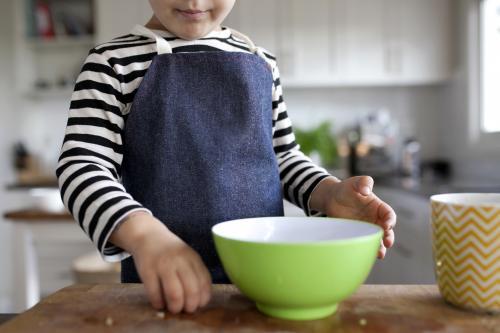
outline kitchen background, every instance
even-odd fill
[[[226,24],[243,32],[277,55],[289,114],[307,147],[309,138],[315,136],[322,140],[331,133],[330,146],[310,156],[321,162],[328,160],[328,149],[339,154],[336,163],[327,166],[341,178],[355,171],[372,174],[376,179],[375,191],[395,208],[399,218],[395,248],[390,251],[387,259],[377,263],[368,281],[372,283],[430,283],[434,281],[431,259],[428,198],[430,194],[449,191],[473,191],[500,192],[500,109],[489,114],[488,133],[481,130],[480,83],[480,32],[480,4],[491,10],[489,18],[498,22],[490,41],[500,45],[500,5],[498,0],[239,0]],[[54,220],[60,215],[47,216],[38,221],[12,213],[41,203],[29,182],[51,182],[44,176],[53,174],[63,137],[72,85],[86,53],[94,44],[127,33],[135,23],[144,23],[150,14],[147,0],[45,0],[0,0],[0,101],[0,264],[0,312],[19,312],[38,298],[74,281],[72,264],[94,248],[74,223]],[[20,173],[15,169],[29,164],[22,147],[39,163],[41,173]],[[330,129],[312,131],[325,122]],[[435,166],[432,172],[415,166]],[[287,213],[293,215],[301,213],[288,207]],[[487,73],[496,73],[499,84],[500,73],[494,68]]]

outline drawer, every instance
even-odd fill
[[[435,283],[435,280],[433,268],[430,221],[430,204],[427,198],[416,195],[403,190],[382,187],[374,190],[378,196],[392,207],[395,211],[398,217],[397,225],[395,229],[395,236],[396,240],[394,246],[389,250],[385,259],[377,261],[367,281],[369,283],[408,284],[420,284]]]

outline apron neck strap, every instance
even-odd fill
[[[229,28],[234,36],[246,42],[249,47],[251,52],[258,55],[259,56],[264,60],[267,62],[267,59],[263,52],[260,48],[256,46],[250,38],[244,34],[234,29],[230,28]]]
[[[161,54],[172,53],[172,49],[170,45],[166,39],[160,36],[153,31],[149,29],[142,25],[136,25],[134,28],[133,32],[142,36],[148,37],[153,39],[156,41],[157,51],[159,55]]]
[[[159,55],[161,54],[172,53],[172,49],[170,45],[167,40],[153,31],[149,29],[142,25],[136,25],[133,30],[133,33],[136,34],[154,39],[156,41],[157,51]],[[257,47],[249,37],[242,33],[234,29],[229,28],[232,34],[236,37],[246,42],[249,47],[251,52],[259,56],[267,62],[267,58],[261,48]]]

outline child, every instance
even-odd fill
[[[301,153],[296,143],[283,100],[278,68],[274,57],[243,35],[220,25],[233,6],[235,0],[150,0],[154,15],[145,26],[137,26],[131,33],[91,49],[75,86],[57,172],[62,197],[66,206],[106,259],[110,261],[122,260],[122,282],[143,282],[152,305],[158,309],[166,307],[173,313],[194,311],[208,303],[212,283],[228,282],[214,249],[210,229],[215,223],[236,218],[283,215],[282,196],[303,209],[308,214],[360,219],[380,225],[386,231],[378,254],[381,259],[394,241],[395,214],[393,210],[372,193],[373,181],[370,177],[355,177],[340,181],[315,165]]]

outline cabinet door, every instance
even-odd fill
[[[376,82],[384,77],[384,52],[386,44],[385,41],[383,20],[384,16],[384,9],[380,0],[373,1],[357,0],[342,0],[345,2],[344,7],[344,11],[337,12],[334,16],[334,20],[341,20],[340,30],[333,32],[338,35],[340,48],[340,62],[345,71],[343,75],[343,81],[346,83],[362,84]]]
[[[323,85],[355,85],[416,84],[433,83],[445,80],[450,76],[452,69],[451,44],[451,24],[452,0],[333,0],[239,0],[224,23],[248,35],[256,44],[265,48],[277,56],[284,85],[306,86]],[[145,23],[151,15],[148,1],[126,0],[96,0],[97,12],[97,41],[102,42],[128,32],[136,23]]]
[[[96,25],[96,39],[98,43],[106,42],[116,37],[127,34],[137,24],[145,24],[153,14],[148,1],[144,0],[96,0],[95,3],[97,16]]]
[[[312,2],[304,0],[287,1],[290,11],[283,10],[282,14],[288,14],[288,20],[284,19],[280,20],[286,24],[280,36],[284,43],[279,52],[286,59],[287,55],[294,57],[293,71],[291,75],[294,79],[303,81],[304,82],[319,81],[326,79],[332,74],[331,60],[329,51],[331,46],[330,45],[329,25],[330,15],[329,11],[331,4],[337,2],[330,0],[316,0]]]
[[[435,283],[432,255],[432,248],[430,226],[430,205],[428,199],[415,194],[410,193],[403,190],[379,187],[374,189],[379,197],[393,207],[398,217],[397,225],[395,229],[395,243],[393,248],[389,249],[384,260],[377,260],[366,283],[399,284],[424,284]]]
[[[411,83],[430,83],[445,80],[451,75],[453,64],[451,39],[452,5],[451,0],[385,0],[392,3],[394,10],[391,12],[398,16],[390,20],[393,26],[390,42],[391,71],[396,74],[399,81]]]
[[[293,28],[289,40],[299,47],[294,52],[293,72],[294,84],[312,85],[316,84],[337,85],[362,85],[415,84],[433,83],[445,80],[451,75],[453,60],[451,54],[451,25],[452,5],[450,0],[344,0],[314,1],[315,6],[304,0],[288,1],[290,14],[284,9],[280,11],[280,15],[288,15]],[[286,47],[279,50],[286,55],[291,53],[292,47]]]

